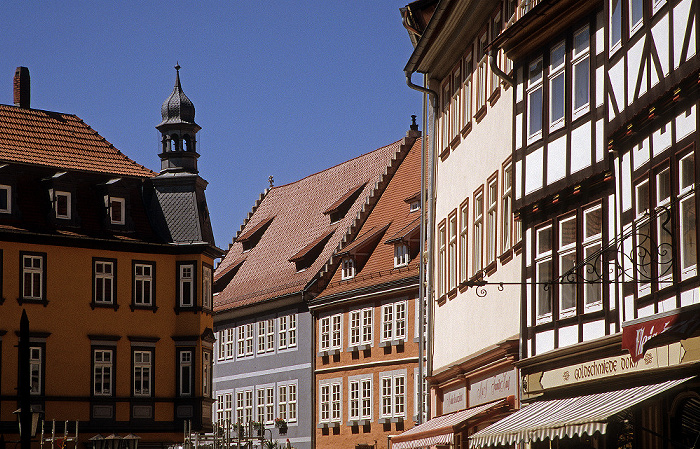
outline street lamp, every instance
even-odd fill
[[[37,433],[40,416],[44,413],[40,406],[36,406],[32,405],[34,406],[30,406],[31,418],[31,426],[30,437],[33,438],[35,437]],[[21,437],[22,433],[21,412],[21,408],[13,412],[17,417],[18,424],[20,437]]]
[[[122,448],[125,449],[137,449],[138,447],[139,440],[142,438],[131,433],[122,438]]]
[[[122,438],[117,434],[111,434],[105,438],[103,449],[120,449],[120,445]]]
[[[104,449],[105,443],[105,439],[101,434],[97,434],[89,439],[93,446],[93,449]]]

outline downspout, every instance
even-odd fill
[[[310,344],[311,360],[311,381],[309,391],[311,402],[311,414],[310,423],[311,431],[310,435],[312,448],[316,447],[316,420],[317,416],[316,403],[316,380],[315,367],[316,355],[315,351],[316,337],[316,327],[314,317],[314,315],[308,306],[305,296],[310,288],[319,280],[316,277],[303,288],[301,292],[301,303],[306,305],[310,319],[310,326],[311,340]]]
[[[495,74],[504,81],[510,86],[514,86],[514,79],[499,68],[496,57],[497,52],[492,47],[489,51],[490,60],[490,67],[494,74]]]
[[[419,317],[421,317],[419,324],[419,386],[418,423],[423,423],[423,411],[426,410],[426,416],[430,418],[430,400],[424,409],[423,400],[425,396],[424,385],[425,373],[423,360],[427,349],[427,372],[432,373],[432,291],[432,259],[434,216],[434,193],[435,172],[433,156],[435,152],[434,121],[430,122],[434,131],[430,133],[425,132],[428,119],[428,99],[431,107],[430,116],[437,117],[437,92],[427,88],[428,77],[424,74],[424,87],[414,84],[411,79],[413,72],[405,71],[407,86],[423,93],[423,131],[421,139],[421,206],[419,291]],[[428,294],[428,311],[424,310],[426,290]],[[426,234],[428,238],[427,264],[423,257],[426,252]],[[428,330],[426,335],[423,316],[427,316]],[[428,223],[425,227],[426,219],[426,201],[428,205]],[[426,151],[427,157],[428,175],[426,184]],[[428,140],[430,148],[426,149],[426,137],[430,135]],[[424,341],[427,345],[424,350]]]

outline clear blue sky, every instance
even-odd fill
[[[420,115],[422,95],[406,87],[403,69],[413,49],[398,10],[411,0],[312,1],[272,0],[246,1],[134,1],[94,2],[69,0],[57,2],[3,0],[0,4],[4,41],[0,49],[0,103],[12,104],[12,79],[16,66],[28,66],[31,77],[31,107],[76,114],[129,157],[154,170],[159,170],[159,134],[154,127],[160,122],[160,106],[171,92],[175,77],[174,65],[179,60],[182,88],[196,107],[196,121],[203,129],[198,133],[200,174],[209,182],[207,196],[217,245],[225,249],[260,193],[268,186],[268,176],[274,175],[275,185],[286,184],[402,138],[410,126],[410,114]]]

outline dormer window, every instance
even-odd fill
[[[11,186],[5,185],[0,185],[0,213],[7,214],[11,214]]]
[[[362,184],[352,188],[343,195],[324,211],[324,214],[329,215],[330,220],[330,224],[340,221],[347,213],[362,192],[366,184]]]
[[[402,242],[395,244],[394,249],[394,268],[401,267],[408,265],[410,258],[410,253],[408,245]]]
[[[274,219],[274,216],[265,219],[250,227],[246,227],[244,232],[236,237],[235,241],[241,243],[243,252],[248,251],[255,247],[262,237],[266,230]]]
[[[412,212],[418,211],[420,208],[420,201],[413,201],[415,202],[411,202],[409,207],[410,207],[409,211]]]
[[[347,257],[342,260],[342,270],[341,279],[346,280],[354,278],[355,274],[355,262],[353,258]]]
[[[109,202],[109,212],[111,224],[120,225],[125,225],[125,199],[116,197],[110,197]]]
[[[71,193],[63,191],[55,191],[54,198],[54,206],[55,214],[56,218],[61,219],[71,220]]]

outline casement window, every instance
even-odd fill
[[[554,46],[550,51],[550,56],[549,73],[548,77],[549,81],[549,127],[550,131],[560,128],[565,124],[565,116],[566,90],[565,85],[566,49],[565,42],[563,41]]]
[[[153,306],[154,302],[155,267],[155,263],[134,262],[133,265],[134,271],[133,290],[134,288],[133,299],[134,306]]]
[[[577,259],[576,250],[577,237],[576,214],[559,220],[559,241],[558,250],[559,264],[558,268],[560,273],[565,273],[572,269],[576,266]],[[563,318],[575,315],[577,303],[576,292],[576,284],[565,278],[564,282],[559,284],[559,317]]]
[[[54,199],[53,197],[55,217],[58,219],[62,219],[71,220],[71,193],[63,191],[54,191]]]
[[[203,397],[208,398],[212,398],[213,384],[213,356],[211,350],[202,350],[202,393]]]
[[[295,380],[294,383],[287,383],[278,385],[278,417],[284,420],[288,423],[297,422],[297,384]]]
[[[621,46],[622,36],[622,4],[624,0],[609,0],[609,46],[611,51],[614,51]]]
[[[226,330],[222,330],[217,332],[216,331],[217,351],[217,360],[220,361],[225,360],[225,336]]]
[[[253,354],[254,344],[254,323],[248,323],[238,326],[237,351],[237,357],[240,358],[254,355]]]
[[[502,215],[501,252],[503,253],[512,247],[513,222],[512,203],[512,163],[508,162],[503,168],[501,205]]]
[[[382,305],[381,309],[382,319],[382,330],[381,341],[406,340],[407,301],[404,300]]]
[[[552,285],[546,284],[552,280],[552,226],[548,225],[535,231],[536,237],[535,259],[536,281],[536,302],[537,322],[543,322],[551,319],[552,309]]]
[[[642,25],[643,19],[644,0],[628,0],[629,19],[630,29],[630,35],[634,34]]]
[[[355,262],[353,258],[349,257],[345,257],[342,261],[342,265],[341,280],[345,280],[354,278],[355,274]]]
[[[226,359],[234,359],[234,340],[235,342],[234,333],[235,333],[234,328],[230,328],[220,331],[221,335],[225,335],[225,344],[224,353]]]
[[[484,223],[484,199],[483,188],[474,195],[474,203],[473,240],[472,250],[473,252],[473,274],[475,275],[482,271],[483,267]]]
[[[236,414],[235,419],[240,422],[245,424],[254,419],[253,414],[254,409],[253,406],[253,388],[242,390],[236,390]]]
[[[349,385],[349,400],[348,407],[350,420],[372,419],[372,377],[367,378],[352,378],[348,381]]]
[[[30,366],[29,370],[30,376],[30,394],[35,396],[42,395],[44,391],[45,380],[44,373],[44,348],[40,346],[30,346],[30,353],[29,362]]]
[[[446,225],[446,221],[444,220],[438,225],[438,261],[437,292],[438,298],[442,298],[446,293]]]
[[[133,353],[132,365],[133,387],[133,396],[138,397],[152,397],[152,384],[153,376],[152,365],[153,353],[149,350],[134,350]]]
[[[472,83],[473,61],[471,50],[464,58],[462,89],[462,98],[461,127],[464,129],[471,124],[472,114]]]
[[[573,74],[572,72],[573,88],[572,90],[573,102],[572,116],[574,120],[589,111],[590,97],[590,36],[589,27],[585,26],[574,34],[573,43],[572,60]],[[552,95],[549,96],[551,101]]]
[[[222,424],[221,423],[223,422],[224,418],[224,396],[222,395],[217,395],[216,404],[216,423]]]
[[[116,284],[115,280],[116,272],[116,260],[93,259],[93,303],[97,305],[112,305],[115,303],[116,291]]]
[[[325,351],[335,349],[341,349],[342,314],[337,314],[335,315],[327,316],[320,319],[319,324],[319,347],[321,351]]]
[[[497,175],[488,182],[488,205],[486,229],[486,264],[487,266],[495,262],[497,254],[497,207],[499,199],[498,190],[498,180]]]
[[[225,393],[224,396],[224,418],[227,422],[231,422],[233,418],[233,406],[232,393]]]
[[[594,254],[599,253],[602,247],[602,237],[603,221],[602,206],[599,205],[583,210],[583,223],[582,227],[583,239],[583,260],[590,260]],[[582,274],[586,282],[583,287],[584,303],[584,311],[594,310],[599,310],[602,306],[602,284],[595,282],[603,273],[602,259],[599,257],[590,262],[595,269],[584,268]]]
[[[258,354],[261,354],[274,351],[274,338],[275,334],[274,323],[274,319],[269,319],[258,322]]]
[[[447,292],[450,293],[457,287],[457,227],[458,229],[457,220],[457,210],[455,209],[448,218],[448,243],[447,266],[448,270],[447,277]]]
[[[342,380],[338,379],[327,380],[320,383],[319,406],[319,420],[321,423],[342,422],[342,411],[341,407],[342,403]]]
[[[46,300],[46,254],[20,252],[22,271],[22,297],[26,300]]]
[[[650,293],[650,282],[652,278],[652,272],[651,255],[656,252],[656,248],[652,248],[651,235],[651,223],[648,218],[650,214],[650,194],[649,179],[644,179],[635,186],[635,211],[636,245],[639,249],[635,253],[637,269],[636,271],[638,284],[638,290],[640,295],[644,295]]]
[[[116,197],[109,197],[109,209],[110,223],[114,225],[125,225],[125,199]]]
[[[452,73],[452,96],[450,108],[450,117],[451,121],[450,126],[450,139],[453,140],[458,136],[461,128],[460,125],[461,99],[461,88],[462,74],[460,65],[458,65]]]
[[[490,41],[494,41],[500,33],[502,28],[501,11],[499,10],[493,17],[491,21],[491,37]],[[490,96],[493,97],[499,89],[499,79],[495,72],[491,71],[491,82]]]
[[[278,320],[279,325],[278,330],[278,345],[279,349],[295,348],[297,344],[297,314],[290,314],[285,316],[280,316]]]
[[[0,213],[5,214],[10,214],[12,211],[11,205],[12,203],[11,191],[12,192],[11,186],[7,185],[0,185]]]
[[[195,264],[191,263],[182,263],[178,262],[178,285],[179,307],[194,307],[195,289]]]
[[[394,245],[394,267],[396,268],[400,267],[407,266],[410,260],[410,253],[408,245],[402,242]]]
[[[460,250],[459,265],[460,275],[459,277],[460,283],[468,280],[468,245],[469,215],[468,198],[460,206],[460,229],[459,252]]]
[[[273,424],[275,416],[274,410],[275,404],[274,392],[275,390],[273,386],[256,387],[257,399],[256,407],[257,417],[257,421],[267,424]]]
[[[350,311],[350,339],[349,346],[368,345],[372,343],[373,337],[373,308],[371,307]]]
[[[193,392],[192,390],[193,382],[193,363],[194,363],[192,350],[178,350],[178,376],[179,380],[178,395],[182,397],[187,397],[192,396]]]
[[[383,373],[380,374],[381,393],[381,418],[394,418],[405,417],[406,413],[406,375],[403,371],[401,374]]]
[[[212,306],[213,293],[212,290],[212,268],[203,264],[202,269],[202,296],[201,300],[202,308],[206,310],[211,310]]]
[[[664,249],[669,248],[673,248],[673,235],[671,222],[664,224],[669,215],[665,213],[656,213],[656,243],[662,251],[657,251],[657,275],[660,282],[659,289],[668,286],[673,274],[671,269],[672,263],[673,251]],[[670,211],[670,205],[672,193],[671,171],[670,167],[666,166],[655,173],[656,207],[658,208],[663,207]]]
[[[93,396],[112,396],[113,394],[114,350],[110,349],[93,349]]]
[[[450,143],[450,102],[451,96],[450,81],[449,76],[445,81],[442,90],[442,105],[441,128],[441,144],[440,148],[441,152],[448,148]]]
[[[528,69],[527,96],[527,114],[528,118],[527,129],[527,140],[528,144],[538,139],[542,136],[543,96],[542,78],[543,74],[543,63],[542,56],[529,64]]]
[[[695,186],[695,166],[694,153],[690,153],[680,159],[678,163],[678,170],[679,174],[678,179],[678,196],[680,220],[680,256],[681,280],[697,275],[697,247],[696,214],[694,184]]]
[[[485,108],[488,94],[487,79],[488,79],[487,72],[487,34],[487,30],[485,29],[478,39],[477,44],[477,55],[478,59],[477,78],[477,107],[476,114],[478,114]]]

